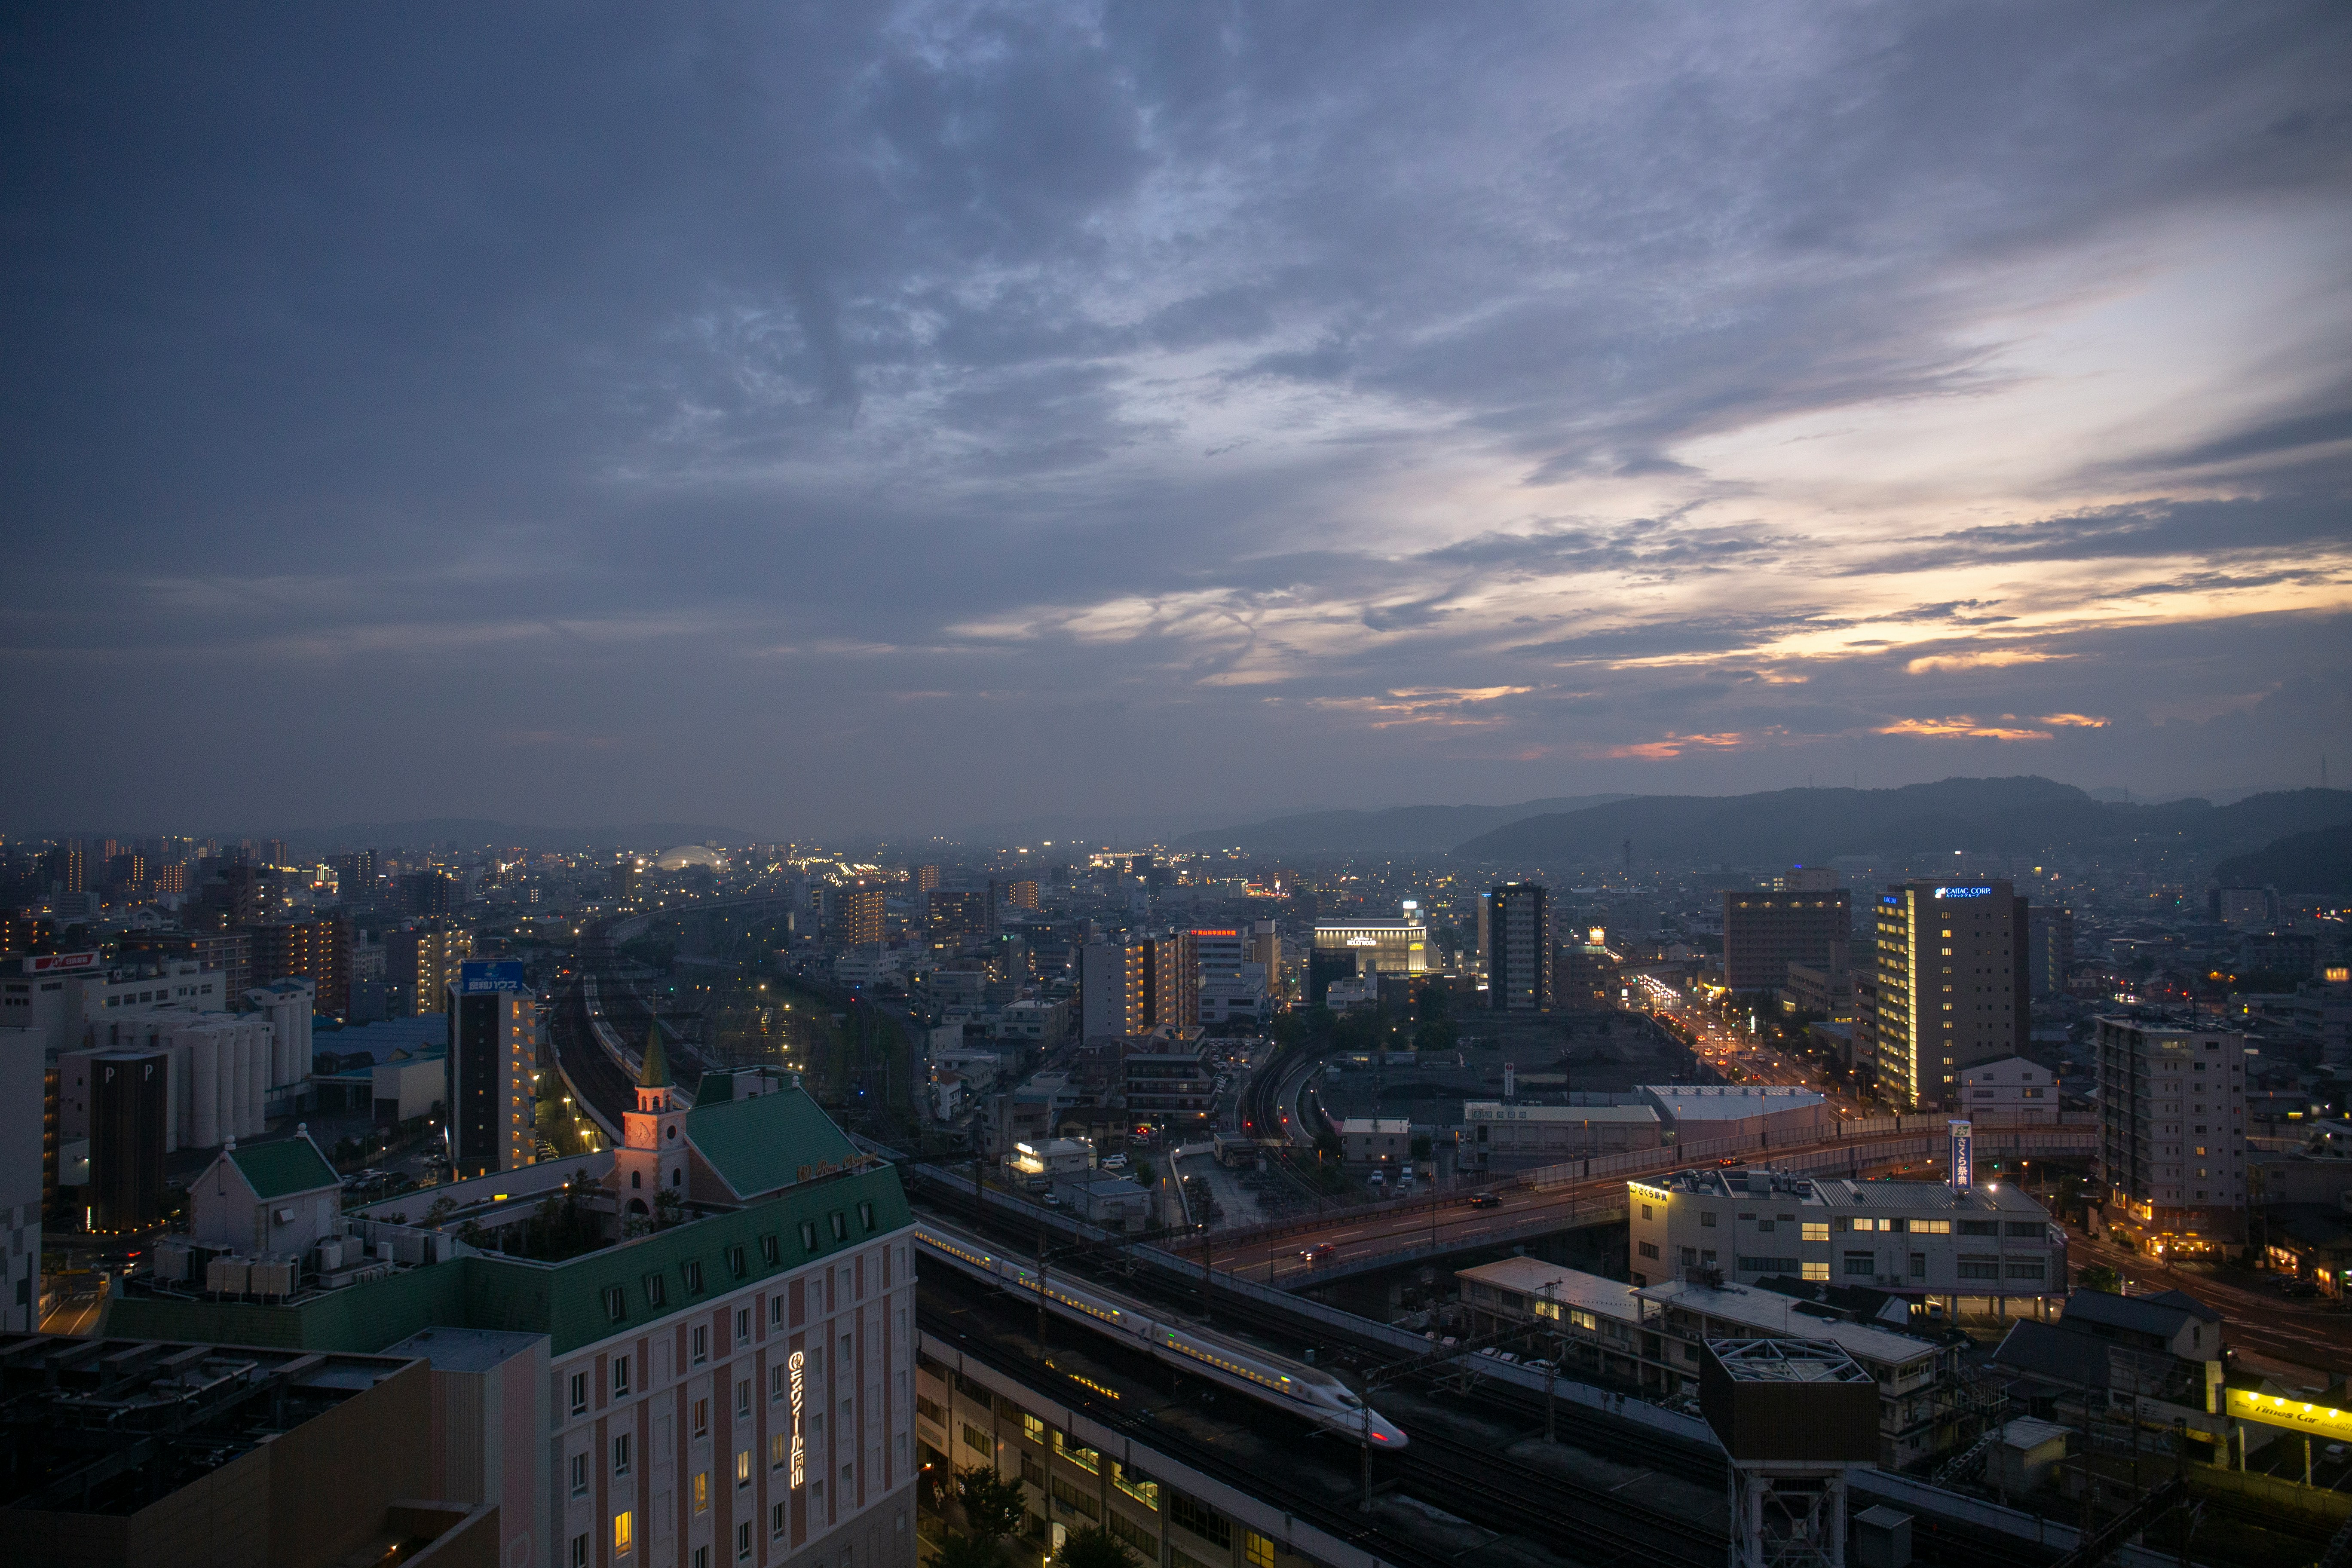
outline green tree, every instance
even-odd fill
[[[958,1472],[955,1481],[956,1495],[963,1511],[967,1527],[972,1536],[992,1546],[1020,1531],[1028,1510],[1021,1483],[1002,1478],[987,1466],[972,1466]]]
[[[1071,1532],[1055,1559],[1064,1568],[1135,1568],[1136,1557],[1125,1545],[1101,1528],[1090,1527]]]
[[[1422,1022],[1415,1029],[1413,1043],[1417,1051],[1450,1052],[1457,1047],[1460,1028],[1450,1016],[1439,1016]]]
[[[964,1532],[950,1531],[942,1535],[939,1546],[924,1560],[926,1568],[1003,1568],[1003,1549],[997,1542],[981,1539]]]
[[[2092,1265],[2075,1270],[2075,1284],[2077,1288],[2110,1293],[2119,1293],[2121,1283],[2120,1274],[2114,1268],[2102,1265]]]

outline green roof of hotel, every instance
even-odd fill
[[[897,1168],[884,1163],[857,1165],[855,1147],[803,1092],[790,1090],[690,1111],[688,1125],[699,1151],[739,1192],[762,1192],[790,1183],[774,1195],[551,1264],[485,1253],[395,1273],[389,1278],[268,1306],[131,1294],[108,1302],[107,1332],[141,1338],[373,1352],[435,1325],[548,1334],[558,1356],[841,1250],[846,1251],[912,1223]],[[693,1290],[688,1263],[698,1265],[701,1291]],[[621,1315],[613,1317],[609,1292],[619,1290]],[[652,1300],[657,1279],[664,1300]]]
[[[305,1133],[294,1137],[226,1150],[225,1153],[262,1201],[339,1184],[339,1175]]]
[[[795,1087],[745,1100],[698,1105],[686,1117],[685,1131],[688,1141],[739,1197],[748,1198],[812,1178],[822,1167],[845,1165],[859,1157],[856,1147],[804,1090]]]

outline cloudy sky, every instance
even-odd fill
[[[685,818],[804,836],[1039,820],[1231,822],[1275,809],[2027,773],[2162,794],[2352,777],[2352,10],[2339,5],[1009,5],[189,7],[17,7],[0,38],[7,568],[0,576],[4,825],[220,831],[454,814],[561,824]]]

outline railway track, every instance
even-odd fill
[[[1300,1485],[1263,1467],[1252,1467],[1171,1426],[1126,1411],[1071,1375],[1003,1347],[992,1339],[965,1332],[950,1316],[919,1305],[918,1322],[925,1335],[1029,1387],[1049,1383],[1055,1401],[1129,1436],[1139,1444],[1281,1509],[1398,1568],[1459,1568],[1459,1557],[1416,1546],[1347,1504],[1334,1502],[1331,1493]]]
[[[1481,1448],[1432,1433],[1425,1426],[1410,1432],[1412,1445],[1391,1459],[1423,1500],[1485,1523],[1503,1526],[1580,1562],[1601,1565],[1643,1558],[1663,1563],[1715,1565],[1722,1562],[1727,1543],[1721,1532],[1551,1472],[1518,1465]],[[1574,1510],[1544,1504],[1545,1498],[1566,1499],[1580,1506]],[[1595,1555],[1594,1544],[1605,1547],[1605,1554]]]

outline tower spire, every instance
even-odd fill
[[[661,1042],[658,1022],[655,1020],[650,1024],[646,1042],[643,1051],[637,1086],[646,1089],[672,1087],[672,1080],[665,1049]]]

